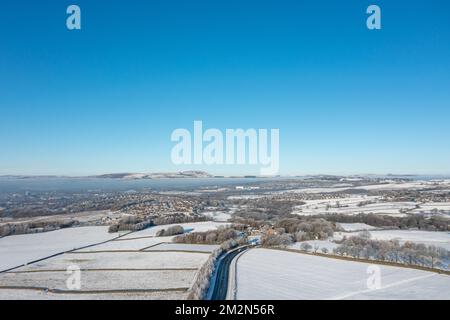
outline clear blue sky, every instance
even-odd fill
[[[205,127],[224,128],[280,128],[280,174],[352,173],[450,173],[450,2],[427,0],[401,1],[362,0],[328,1],[162,0],[101,1],[97,0],[51,1],[2,1],[0,12],[0,174],[61,174],[78,175],[111,172],[141,172],[203,169],[219,174],[256,173],[254,166],[180,167],[172,165],[170,133],[177,128],[192,128],[193,120],[202,120]],[[65,25],[67,5],[79,4],[82,11],[82,31],[68,31]],[[369,31],[366,27],[366,7],[376,3],[382,8],[382,31]]]

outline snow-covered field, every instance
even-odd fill
[[[228,223],[213,221],[204,221],[206,222],[185,223],[166,225],[161,225],[152,227],[139,231],[128,234],[120,239],[133,239],[141,237],[154,237],[159,230],[168,228],[175,225],[181,225],[186,231],[197,232],[203,232],[216,229],[220,227],[225,227],[229,225]]]
[[[361,223],[339,223],[339,225],[344,231],[351,232],[369,230],[373,230],[378,228],[371,226],[367,224]]]
[[[194,279],[197,270],[179,270],[175,271],[171,270],[98,270],[94,271],[82,271],[81,274],[80,290],[93,291],[115,290],[115,291],[138,290],[164,290],[177,288],[187,290]],[[44,287],[50,289],[64,290],[68,291],[66,283],[69,275],[64,271],[50,271],[47,272],[9,273],[3,274],[0,278],[0,287],[14,286],[31,287],[35,288]]]
[[[85,248],[65,253],[0,274],[0,299],[114,299],[118,298],[129,299],[185,299],[200,267],[206,262],[210,253],[219,246],[182,244],[170,243],[174,237],[155,237],[156,231],[171,226],[167,225],[147,229]],[[65,229],[47,233],[7,237],[0,240],[5,242],[5,246],[0,246],[2,263],[16,264],[18,253],[22,253],[22,263],[46,257],[50,254],[62,252],[107,240],[117,236],[117,234],[107,234],[107,227],[90,227]],[[75,266],[81,270],[81,292],[64,292],[68,290],[66,282],[70,276],[66,269]],[[214,229],[225,224],[213,222],[183,223],[185,230],[205,231]],[[36,243],[35,235],[49,242]],[[60,233],[67,230],[64,236],[55,237],[54,233]],[[54,293],[51,289],[62,290],[63,293]],[[10,287],[17,287],[13,291]],[[51,290],[46,292],[46,288]]]
[[[31,290],[9,289],[0,289],[0,300],[167,300],[186,299],[189,292],[179,291],[159,291],[147,292],[149,291],[141,292],[119,292],[97,293],[84,293],[80,294],[75,292],[67,293],[57,293],[47,292],[40,290]]]
[[[412,213],[421,214],[425,214],[436,213],[433,211],[437,211],[437,213],[443,213],[450,214],[450,202],[431,202],[427,203],[420,203],[418,208],[411,211]]]
[[[363,263],[268,249],[252,249],[242,254],[237,263],[237,291],[236,296],[237,300],[248,299],[261,299],[265,300],[282,299],[450,299],[450,276],[406,268],[368,264]],[[380,272],[381,287],[375,290],[370,280],[372,275],[370,265]]]
[[[296,206],[292,214],[305,215],[330,214],[336,214],[355,215],[361,213],[367,214],[371,213],[376,214],[381,214],[395,216],[406,216],[406,214],[400,212],[400,210],[411,210],[415,209],[417,204],[414,202],[383,202],[380,197],[372,196],[357,195],[344,198],[329,199],[321,200],[306,200],[304,205]],[[360,204],[367,201],[374,203]]]
[[[173,236],[168,237],[149,237],[133,239],[123,239],[121,238],[98,245],[75,251],[78,252],[85,252],[108,251],[136,251],[151,247],[152,246],[167,242],[172,242]]]
[[[450,250],[450,233],[448,232],[422,231],[418,230],[373,230],[369,231],[372,239],[379,240],[391,240],[395,239],[402,243],[408,241],[418,243],[422,243],[428,246],[432,245]],[[358,235],[357,233],[343,232],[336,232],[334,235],[334,239],[339,240],[344,236],[350,237]]]
[[[108,252],[86,253],[69,253],[39,262],[35,264],[23,267],[13,271],[50,270],[66,270],[68,266],[76,265],[83,269],[168,269],[199,268],[207,259],[209,255],[202,253],[178,252],[166,252],[143,251],[139,252]]]
[[[220,247],[219,245],[196,244],[188,244],[168,243],[164,243],[157,245],[147,249],[144,251],[169,251],[173,250],[180,251],[188,251],[207,252],[212,253],[212,252]]]
[[[0,271],[18,266],[52,255],[112,239],[119,235],[108,233],[108,227],[102,226],[94,226],[92,227],[83,227],[62,229],[50,232],[9,236],[0,239]]]
[[[0,299],[91,299],[112,299],[116,298],[131,299],[185,299],[199,269],[209,257],[208,253],[143,251],[131,252],[68,253],[17,269],[7,273],[0,274]],[[66,283],[70,276],[66,271],[69,266],[75,266],[81,269],[81,287],[82,293],[72,292],[63,293],[69,290]],[[60,294],[45,292],[44,288],[63,290]],[[177,290],[169,294],[166,290]],[[111,294],[103,292],[111,289]],[[18,288],[10,291],[11,287]]]
[[[264,194],[257,194],[259,195],[252,194],[248,194],[246,195],[238,195],[228,196],[227,199],[230,200],[245,200],[254,199],[258,199],[263,198],[268,196]]]
[[[202,212],[201,214],[207,217],[212,219],[213,221],[224,222],[228,221],[231,217],[231,215],[229,212],[219,211],[204,211],[206,212]]]
[[[338,247],[339,245],[333,242],[326,240],[312,240],[308,241],[297,242],[287,247],[290,249],[301,250],[301,245],[304,243],[308,243],[312,248],[308,251],[315,251],[317,247],[317,252],[322,253],[322,249],[325,248],[329,251],[327,252],[332,252],[334,248]]]
[[[372,190],[400,190],[404,189],[415,190],[425,190],[434,188],[438,185],[438,183],[427,181],[398,182],[394,182],[390,181],[391,182],[369,185],[351,187],[353,186],[343,186],[337,185],[329,187],[307,188],[297,189],[282,191],[280,193],[284,192],[295,193],[304,193],[308,194],[321,193],[327,193],[344,192],[350,189],[363,190],[371,191]],[[442,185],[446,185],[449,183],[444,181],[439,184]]]

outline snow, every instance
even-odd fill
[[[287,192],[290,193],[303,193],[308,194],[325,193],[329,193],[342,192],[351,189],[351,187],[318,187],[316,188],[310,188],[296,189],[288,190],[280,192],[281,193]]]
[[[400,214],[400,210],[415,210],[417,203],[413,202],[388,202],[382,201],[382,198],[377,196],[371,196],[357,195],[343,198],[338,198],[318,200],[306,200],[304,205],[299,205],[294,208],[293,214],[304,215],[331,214],[337,214],[356,215],[360,213],[367,214],[371,213],[376,214],[381,214],[395,216],[406,216],[405,212]],[[360,206],[359,204],[366,201],[374,202]]]
[[[380,240],[399,240],[400,243],[403,243],[407,241],[424,244],[428,246],[432,245],[450,250],[450,232],[421,231],[419,230],[377,230],[373,231],[369,231],[371,235],[371,239]],[[337,232],[333,235],[336,240],[340,240],[344,236],[350,237],[353,236],[357,236],[357,233],[341,232]]]
[[[195,270],[166,270],[102,270],[100,271],[81,271],[81,290],[93,291],[108,290],[160,290],[178,288],[189,288],[197,271]],[[0,287],[16,286],[25,287],[45,287],[51,289],[68,290],[66,282],[70,275],[64,271],[51,271],[47,272],[7,273],[0,275]]]
[[[108,227],[104,226],[92,226],[90,227],[83,227],[62,229],[50,232],[9,236],[0,239],[0,270],[4,270],[25,264],[30,262],[36,260],[56,254],[89,245],[109,240],[117,237],[117,234],[108,233]]]
[[[191,268],[199,268],[208,259],[209,255],[202,253],[176,252],[138,251],[140,252],[107,252],[85,253],[70,253],[62,255],[49,259],[18,269],[16,271],[43,270],[66,270],[69,265],[77,265],[82,269],[168,269]]]
[[[175,225],[182,225],[186,232],[203,231],[213,230],[219,227],[227,224],[216,222],[200,222],[198,223],[188,223],[156,226],[141,231],[130,233],[117,239],[102,244],[76,251],[79,252],[85,252],[108,251],[114,252],[115,251],[137,251],[151,248],[155,246],[162,247],[158,246],[166,243],[170,244],[175,236],[159,237],[154,236],[159,230],[168,228]],[[193,247],[192,251],[203,251],[198,249],[196,249]],[[171,247],[175,248],[174,243]],[[173,251],[178,249],[169,249]],[[178,245],[182,247],[182,244]]]
[[[137,251],[166,242],[172,242],[173,236],[169,237],[151,237],[147,238],[127,239],[123,239],[121,238],[98,245],[75,251],[78,252],[85,252],[108,251],[124,251],[122,250],[131,251]]]
[[[376,227],[363,223],[339,223],[339,225],[344,231],[351,232],[368,230],[372,230],[377,229]]]
[[[438,211],[438,213],[443,213],[450,214],[450,202],[430,202],[426,203],[419,203],[419,208],[412,210],[412,213],[421,214],[428,214],[433,213],[434,209]]]
[[[251,249],[244,253],[237,262],[237,300],[250,299],[262,300],[285,299],[450,299],[450,276],[412,269],[363,263],[269,249]],[[370,276],[368,266],[374,266],[380,270],[381,282],[381,289],[369,289],[367,283]]]
[[[363,186],[359,186],[354,189],[375,190],[393,190],[410,189],[408,190],[417,189],[424,189],[428,188],[433,187],[429,182],[423,181],[416,181],[412,182],[388,183]]]
[[[107,233],[108,227],[93,227],[65,229],[47,233],[7,237],[0,240],[3,245],[0,249],[3,264],[8,260],[10,264],[13,259],[3,259],[3,257],[17,257],[20,252],[28,263],[32,252],[33,260],[48,257],[55,249],[62,254],[20,267],[10,272],[0,274],[0,299],[120,299],[185,299],[199,269],[206,262],[210,255],[219,246],[213,245],[179,244],[171,242],[174,237],[155,237],[156,232],[172,225],[164,225],[128,234],[123,237],[112,239],[118,235]],[[66,290],[66,281],[70,275],[66,271],[69,266],[75,266],[81,269],[81,293],[63,293],[59,294],[44,292],[42,288]],[[215,222],[181,223],[185,230],[203,231],[215,229],[228,224]],[[168,293],[164,291],[139,293],[135,290],[166,290],[177,289],[177,291]],[[75,243],[79,249],[80,243],[93,246],[63,253],[74,248]],[[106,290],[123,291],[118,293],[95,292]],[[4,288],[9,286],[18,288],[13,290]],[[25,247],[27,255],[23,254]],[[39,236],[38,242],[35,236]]]
[[[81,294],[77,293],[54,293],[37,290],[4,289],[0,289],[0,300],[181,300],[187,298],[188,292],[180,291],[167,291],[145,292],[131,292],[109,293],[85,293]]]
[[[206,222],[183,223],[164,225],[160,225],[152,227],[139,231],[131,233],[121,238],[122,239],[133,239],[141,237],[154,237],[158,231],[162,229],[166,229],[172,226],[181,225],[185,230],[189,230],[192,232],[204,232],[216,229],[220,227],[225,227],[229,225],[228,223],[219,222],[213,221],[204,221]]]
[[[163,243],[147,249],[144,251],[165,251],[169,250],[186,251],[194,251],[212,253],[212,252],[220,247],[219,245],[197,244],[189,244],[169,243]]]
[[[308,241],[297,242],[287,247],[290,249],[301,250],[301,245],[304,243],[308,243],[312,248],[308,251],[314,251],[316,246],[318,246],[318,253],[322,253],[321,249],[325,248],[329,251],[327,252],[332,252],[334,248],[338,247],[340,245],[335,243],[328,240],[312,240]]]
[[[437,183],[426,181],[415,181],[411,182],[392,182],[376,184],[371,185],[355,186],[356,187],[348,186],[344,187],[337,185],[330,187],[304,188],[280,191],[279,193],[285,193],[283,192],[294,193],[303,193],[307,194],[326,193],[346,192],[350,189],[363,190],[371,191],[386,190],[398,190],[407,189],[411,190],[428,189],[434,188],[438,185],[445,185],[447,182]]]
[[[231,218],[231,214],[227,212],[221,211],[206,211],[201,213],[202,215],[210,218],[215,221],[221,222],[225,222],[229,220]]]
[[[259,199],[267,197],[267,195],[262,194],[264,195],[258,194],[259,195],[252,194],[249,194],[245,195],[238,195],[228,196],[227,199],[230,200],[246,200],[255,199]]]

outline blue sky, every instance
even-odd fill
[[[253,174],[260,171],[253,166],[174,166],[170,159],[170,133],[177,128],[192,128],[194,120],[202,120],[205,128],[280,128],[280,174],[423,173],[450,173],[450,3],[446,1],[363,1],[359,0],[331,1],[154,0],[148,1],[17,1],[2,2],[0,16],[0,174],[60,174],[79,175],[112,172],[142,172],[202,169],[219,174]],[[65,25],[67,5],[79,4],[82,14],[82,31],[68,31]],[[382,31],[369,31],[366,27],[366,7],[376,3],[382,8]]]

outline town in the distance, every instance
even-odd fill
[[[85,177],[37,176],[0,176],[0,299],[194,299],[198,300],[287,299],[450,299],[450,177],[441,176],[391,175],[357,175],[347,176],[323,175],[276,177],[236,176],[232,177],[214,176],[202,171],[187,171],[175,173],[124,173]]]

